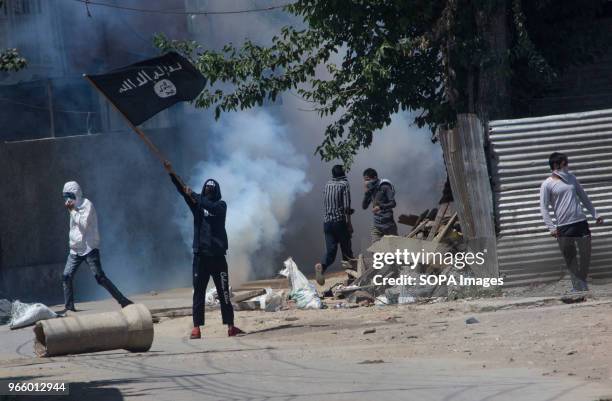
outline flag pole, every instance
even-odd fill
[[[107,99],[114,109],[122,116],[133,131],[144,141],[147,146],[159,160],[163,163],[167,160],[156,146],[139,127],[135,126],[129,119],[106,95],[90,77],[83,73],[83,76],[103,97]],[[169,173],[172,175],[179,181],[183,188],[187,187],[180,177],[173,170]]]

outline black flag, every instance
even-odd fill
[[[185,58],[174,52],[170,52],[160,57],[150,59],[100,75],[85,75],[117,108],[133,125],[139,125],[159,112],[181,101],[189,101],[194,99],[204,88],[206,80],[198,70]]]

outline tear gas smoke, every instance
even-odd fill
[[[196,166],[188,181],[198,192],[207,178],[214,178],[220,183],[222,195],[228,206],[226,225],[229,241],[228,261],[233,283],[264,275],[270,275],[277,269],[270,255],[280,250],[284,233],[296,198],[309,192],[312,186],[307,180],[305,170],[307,163],[306,158],[295,149],[290,140],[289,127],[282,124],[266,110],[227,114],[217,123],[213,124],[208,138],[209,150],[206,160]],[[186,244],[191,247],[193,216],[183,207],[178,221]]]

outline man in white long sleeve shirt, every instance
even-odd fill
[[[574,291],[588,291],[587,280],[589,269],[591,253],[591,235],[587,219],[582,209],[583,205],[596,220],[596,224],[603,224],[603,218],[598,215],[586,193],[574,175],[568,171],[568,159],[566,155],[555,152],[550,155],[549,162],[552,173],[540,186],[540,208],[543,219],[550,232],[557,240],[571,276]],[[552,221],[549,211],[549,206],[552,206],[556,224]]]
[[[100,241],[96,211],[92,202],[82,196],[81,188],[77,182],[72,181],[65,184],[63,190],[63,198],[70,215],[69,245],[70,251],[63,275],[63,285],[65,304],[64,313],[68,311],[75,311],[73,284],[73,278],[80,264],[85,261],[94,275],[98,284],[105,288],[118,303],[123,307],[133,303],[123,295],[107,277],[101,267],[99,247]]]

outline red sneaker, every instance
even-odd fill
[[[201,337],[201,332],[199,327],[194,327],[191,332],[190,337],[190,339],[200,339]]]
[[[232,326],[232,327],[228,329],[228,335],[229,337],[245,334],[247,334],[236,326]]]

